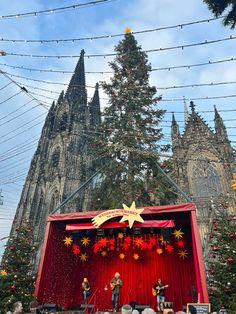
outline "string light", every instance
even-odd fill
[[[189,69],[193,67],[203,66],[210,65],[218,64],[228,62],[236,61],[236,57],[231,57],[231,58],[214,61],[210,61],[210,60],[206,62],[196,64],[180,65],[174,66],[170,66],[159,68],[154,68],[150,70],[153,71],[158,71],[167,70],[169,71],[173,69],[178,69],[185,68]],[[68,74],[72,74],[75,72],[73,71],[62,70],[44,69],[28,68],[21,66],[11,65],[4,63],[0,63],[1,66],[9,67],[15,69],[19,69],[26,70],[32,72],[38,72],[57,73]],[[84,73],[89,74],[111,74],[114,72],[110,71],[87,71]]]
[[[213,86],[223,85],[236,84],[236,81],[230,81],[228,82],[220,82],[212,83],[214,82],[208,83],[197,84],[181,85],[176,86],[160,87],[156,87],[157,90],[167,90],[172,89],[187,88],[192,87],[190,88],[196,87]],[[183,102],[183,99],[182,100]]]
[[[4,15],[0,16],[0,19],[11,19],[25,17],[30,17],[34,16],[34,17],[45,14],[58,13],[65,11],[68,11],[74,9],[79,9],[96,5],[108,2],[115,1],[113,0],[98,0],[94,1],[91,1],[86,3],[76,4],[73,5],[56,8],[43,10],[31,12],[14,14],[8,15]]]
[[[108,39],[116,37],[120,37],[125,36],[126,32],[122,33],[114,34],[95,36],[83,37],[79,38],[59,39],[41,39],[37,40],[33,39],[14,39],[0,38],[0,41],[6,42],[23,43],[54,43],[67,42],[71,42],[73,43],[77,41],[90,41],[102,39]],[[182,30],[184,28],[182,27],[213,21],[224,18],[226,16],[221,16],[221,17],[199,20],[186,23],[162,27],[137,31],[129,31],[134,35],[155,32],[163,30],[179,28]]]
[[[196,43],[181,45],[174,46],[161,48],[146,50],[143,51],[147,53],[160,52],[170,50],[181,49],[199,46],[216,43],[232,40],[236,39],[236,36],[234,36],[230,35],[230,37],[222,38],[223,39],[209,40],[211,41],[205,40],[206,41]],[[47,55],[27,54],[22,54],[10,52],[6,52],[6,56],[28,57],[39,58],[58,58],[56,59],[65,58],[78,58],[81,56],[79,55]],[[103,58],[116,56],[116,53],[109,53],[105,54],[92,54],[84,55],[84,57],[90,58],[101,57],[105,57]]]
[[[236,81],[230,81],[228,82],[218,82],[212,83],[214,82],[208,83],[194,84],[184,85],[174,86],[160,87],[156,87],[157,90],[162,90],[177,89],[181,88],[198,87],[210,86],[227,85],[236,84]],[[66,83],[53,82],[42,80],[34,79],[26,77],[15,75],[5,72],[6,73],[10,76],[25,79],[30,81],[34,81],[43,83],[47,84],[60,85],[66,86],[70,85]],[[86,85],[87,86],[77,85],[73,85],[76,86],[81,86],[87,88],[95,88],[94,86],[90,86]],[[231,97],[235,97],[235,95],[231,95]],[[164,100],[162,100],[160,101],[166,101]],[[215,100],[217,97],[216,95]],[[170,100],[166,100],[167,101],[170,101]],[[171,101],[173,101],[173,99],[171,100]],[[220,97],[219,95],[218,97]],[[209,97],[208,98],[209,100]],[[183,102],[183,99],[182,100]]]

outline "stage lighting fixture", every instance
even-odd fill
[[[109,230],[109,235],[113,235],[114,234],[114,230],[115,229],[111,228]]]
[[[127,233],[127,228],[121,228],[121,230],[125,236]]]
[[[54,311],[57,311],[58,307],[56,304],[45,304],[41,307],[45,310]]]
[[[104,229],[99,228],[98,230],[97,228],[97,236],[104,236],[105,234]]]
[[[155,229],[153,228],[155,227],[150,227],[150,234],[154,234]]]
[[[133,234],[135,235],[139,235],[143,232],[141,232],[141,228],[133,228]]]

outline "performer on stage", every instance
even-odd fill
[[[118,310],[118,304],[120,289],[122,286],[122,280],[120,278],[120,274],[117,272],[116,272],[113,279],[111,279],[110,284],[112,292],[112,302],[113,310],[116,311]]]
[[[87,278],[84,278],[82,284],[83,296],[84,300],[84,304],[87,304],[87,298],[90,294],[91,293],[90,289],[91,289],[89,282]]]
[[[169,287],[167,286],[169,285],[164,285],[161,281],[160,277],[153,287],[152,290],[153,296],[157,296],[157,310],[159,311],[163,311],[164,307],[165,297],[165,288]]]

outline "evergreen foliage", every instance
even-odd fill
[[[218,17],[225,13],[225,11],[228,11],[223,21],[225,26],[231,26],[232,29],[234,29],[236,25],[236,4],[235,0],[204,0],[204,1],[207,5],[209,9],[210,10],[211,10],[215,17]]]
[[[98,184],[94,194],[93,208],[119,208],[124,201],[128,206],[135,200],[138,206],[143,205],[155,205],[169,201],[173,203],[175,199],[175,195],[170,190],[165,180],[161,177],[155,164],[159,159],[159,153],[167,150],[168,146],[160,146],[159,143],[163,136],[162,130],[159,125],[165,111],[157,108],[161,97],[156,97],[156,88],[149,85],[149,75],[151,70],[151,66],[148,62],[146,53],[142,51],[134,37],[131,33],[126,33],[124,39],[114,48],[117,54],[115,60],[109,63],[114,73],[110,83],[102,83],[102,87],[109,97],[109,102],[110,106],[105,109],[100,131],[94,140],[92,154],[96,157],[101,159],[108,164],[103,170]]]
[[[223,304],[228,314],[234,314],[236,307],[236,217],[229,216],[226,212],[221,212],[214,222],[213,229],[211,235],[211,258],[208,265],[208,279],[210,299],[214,310],[219,310]]]
[[[0,310],[9,310],[14,302],[21,301],[23,305],[23,308],[28,308],[29,303],[33,298],[35,276],[32,273],[32,258],[35,250],[33,238],[33,230],[28,222],[24,222],[16,231],[16,234],[12,236],[9,240],[5,251],[3,260],[1,264],[0,273]]]

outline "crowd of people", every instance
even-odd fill
[[[40,305],[38,304],[37,300],[34,300],[30,302],[29,306],[29,310],[27,314],[42,314]],[[12,305],[12,309],[5,314],[19,314],[23,313],[23,306],[21,301],[17,301]],[[121,310],[121,314],[140,314],[140,313],[137,309],[133,309],[131,305],[127,304],[122,306]],[[150,308],[145,308],[142,312],[141,314],[161,314],[164,312],[162,311],[155,312],[154,309]],[[197,314],[197,309],[193,306],[195,305],[189,305],[188,308],[188,314]],[[169,314],[186,314],[186,311],[180,311],[174,312],[171,308],[164,313]],[[222,307],[219,312],[213,312],[203,313],[206,314],[227,314],[226,310]],[[108,311],[103,313],[105,314],[110,314]]]

